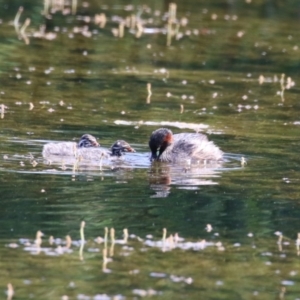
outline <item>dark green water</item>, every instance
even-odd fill
[[[12,299],[114,299],[152,297],[164,299],[299,299],[299,257],[295,243],[300,227],[300,190],[299,127],[300,122],[299,85],[300,53],[298,1],[268,2],[185,1],[177,4],[177,20],[184,18],[188,21],[186,26],[181,25],[168,47],[166,34],[168,2],[154,1],[146,7],[136,1],[129,5],[123,1],[78,1],[77,15],[71,15],[69,10],[53,12],[46,19],[41,13],[45,7],[42,1],[0,1],[0,84],[0,113],[0,189],[2,206],[0,219],[1,287],[4,292],[8,283],[12,283],[15,292]],[[148,139],[153,130],[166,125],[175,133],[201,130],[225,152],[226,162],[221,166],[189,170],[161,164],[149,164]],[[103,146],[108,147],[117,139],[126,139],[138,152],[127,156],[132,164],[127,168],[106,168],[79,166],[77,170],[61,161],[48,165],[42,156],[43,144],[54,141],[77,141],[81,135],[87,132],[97,137]],[[119,21],[133,14],[141,17],[145,31],[140,38],[135,37],[136,30],[125,29],[124,38],[114,37],[112,31],[119,28]],[[116,229],[116,239],[122,239],[122,229],[128,228],[130,236],[126,244],[109,242],[98,244],[93,240],[103,233],[105,227]],[[21,27],[27,17],[32,21],[25,31],[29,44],[18,38],[13,22],[19,6],[25,6],[19,22]],[[86,244],[80,255],[79,245],[81,220],[86,222],[85,232]],[[23,238],[33,243],[38,229],[45,233],[41,247],[30,246]],[[162,240],[162,228],[167,228],[167,237],[177,232],[185,241]],[[106,13],[107,23],[103,29],[94,23],[94,15]],[[49,35],[36,36],[43,24],[47,33],[55,33],[55,39],[49,40]],[[69,248],[63,248],[66,234],[76,242]],[[283,241],[277,245],[276,231],[283,232]],[[147,83],[151,83],[152,95],[148,100]],[[61,239],[50,245],[48,241],[50,236]],[[248,163],[241,167],[241,157],[245,157]],[[205,229],[208,223],[214,228],[210,233]],[[287,88],[288,76],[293,83]],[[280,82],[285,73],[283,87]]]

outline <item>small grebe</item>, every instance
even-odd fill
[[[91,147],[99,147],[100,145],[97,141],[95,137],[89,134],[83,134],[77,146],[78,146],[78,148],[86,147],[84,148]]]
[[[156,130],[151,134],[149,142],[149,146],[151,151],[151,160],[166,162],[178,163],[191,162],[195,162],[207,160],[208,161],[220,161],[223,157],[223,153],[213,142],[209,141],[206,135],[198,133],[181,133],[173,135],[172,131],[166,128],[161,128]]]
[[[136,152],[126,141],[122,140],[118,140],[108,149],[101,148],[95,137],[89,134],[84,134],[81,138],[77,145],[75,142],[69,142],[49,143],[43,146],[43,157],[47,158],[50,157],[70,156],[71,157],[80,157],[87,160],[98,160],[104,157],[120,157],[127,152]]]

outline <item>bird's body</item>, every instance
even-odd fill
[[[128,143],[123,140],[119,140],[114,143],[109,149],[102,148],[95,138],[92,135],[86,134],[83,135],[78,143],[72,142],[68,142],[48,143],[44,145],[42,154],[44,158],[48,158],[55,157],[57,158],[72,157],[79,159],[89,160],[93,160],[97,161],[102,160],[103,157],[108,158],[110,157],[119,158],[127,152],[136,152]]]
[[[149,142],[149,146],[151,150],[151,160],[166,162],[177,163],[193,162],[206,161],[220,161],[223,157],[223,153],[213,142],[209,141],[206,135],[198,133],[181,133],[173,135],[171,130],[164,128],[160,128],[152,133]]]

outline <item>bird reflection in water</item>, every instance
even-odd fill
[[[180,165],[176,166],[166,163],[158,162],[154,162],[151,166],[149,170],[149,178],[150,188],[156,193],[150,197],[153,198],[165,198],[170,194],[172,185],[176,186],[176,188],[180,189],[197,190],[202,185],[216,185],[218,184],[217,180],[220,176],[222,162],[214,162],[206,164],[200,164],[195,166],[189,165]]]

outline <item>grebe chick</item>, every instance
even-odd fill
[[[46,158],[72,157],[80,157],[86,160],[98,160],[104,157],[114,157],[119,158],[127,152],[136,152],[126,141],[122,140],[117,140],[109,149],[101,148],[95,137],[89,134],[84,134],[80,139],[78,143],[73,142],[69,142],[49,143],[45,144],[43,148],[43,157]]]
[[[83,147],[87,148],[88,147],[99,147],[100,145],[97,141],[95,137],[89,134],[83,134],[81,138],[79,142],[78,141],[78,146],[79,148]]]
[[[123,155],[127,152],[136,152],[126,141],[122,140],[118,140],[111,146],[110,151],[111,149],[111,156],[121,157]]]

